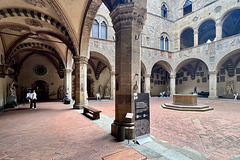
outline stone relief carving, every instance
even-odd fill
[[[198,20],[198,17],[195,16],[192,21],[195,22]]]
[[[229,82],[226,82],[226,93],[229,94],[233,94],[233,83],[235,82],[231,81],[227,81]]]
[[[222,7],[223,6],[219,6],[214,9],[215,13],[217,13],[221,11]]]
[[[27,18],[26,20],[25,18],[25,23],[28,25],[36,27],[39,27],[43,28],[43,24],[38,21],[38,20]]]
[[[46,4],[44,0],[24,0],[24,2],[35,6],[42,7],[46,7]]]

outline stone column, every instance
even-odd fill
[[[207,98],[212,99],[218,99],[217,94],[217,71],[209,71],[209,97]]]
[[[194,46],[198,46],[198,28],[197,28],[195,29],[194,30]]]
[[[176,76],[177,75],[174,74],[170,75],[170,97],[174,97],[173,96],[176,92]]]
[[[72,69],[68,68],[67,67],[64,71],[64,92],[65,94],[68,93],[70,99],[72,99]]]
[[[87,69],[88,59],[87,57],[79,56],[74,56],[75,68],[75,103],[73,107],[75,109],[82,109],[82,107],[87,105],[88,104],[87,97]]]
[[[151,74],[144,74],[145,79],[144,92],[145,93],[149,93],[150,96],[150,80]]]
[[[111,89],[110,94],[111,94],[110,98],[111,100],[115,100],[115,71],[110,71],[111,81],[111,88],[110,86]]]
[[[111,127],[111,133],[113,136],[117,136],[117,130],[119,126],[124,126],[128,128],[126,132],[126,137],[134,138],[135,135],[134,130],[134,118],[130,119],[126,119],[125,117],[127,113],[134,113],[135,109],[134,102],[134,93],[139,92],[140,80],[140,67],[141,69],[140,52],[141,32],[145,21],[146,9],[141,7],[136,3],[119,4],[110,14],[115,32],[116,38],[116,58],[115,62],[116,70],[115,68],[116,76],[116,91],[115,96],[116,100],[115,107],[115,118],[114,122]]]
[[[221,40],[222,38],[222,22],[220,21],[221,22],[217,22],[216,25],[216,40]]]

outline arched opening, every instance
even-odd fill
[[[211,20],[208,20],[206,21],[199,27],[198,32],[198,43],[199,45],[205,43],[209,41],[214,41],[214,40],[216,37],[216,30],[215,21]]]
[[[48,100],[49,98],[49,86],[46,82],[42,80],[37,80],[39,81],[35,81],[32,85],[32,89],[36,91],[38,100]],[[63,97],[63,92],[62,94],[62,99]]]
[[[186,48],[193,47],[194,45],[194,34],[193,34],[194,32],[192,28],[188,28],[186,29],[181,33],[180,40],[180,49],[184,49]]]
[[[194,91],[195,86],[197,91],[199,97],[200,96],[209,97],[209,82],[208,68],[206,64],[201,60],[197,59],[189,59],[184,61],[177,67],[176,78],[176,93],[179,94],[192,94]]]
[[[104,20],[101,24],[101,38],[103,39],[107,39],[107,26]]]
[[[99,24],[96,19],[95,21],[94,19],[92,30],[92,37],[99,38]]]
[[[240,33],[240,9],[236,9],[234,10],[233,10],[228,13],[224,16],[224,19],[222,29],[222,38],[223,38],[235,35]]]
[[[161,8],[161,16],[165,18],[167,18],[167,9],[164,3]]]
[[[104,98],[109,99],[111,96],[111,75],[110,70],[111,72],[111,67],[110,63],[107,58],[103,55],[99,53],[95,52],[91,52],[90,54],[90,58],[88,62],[87,71],[87,83],[88,94],[89,100],[94,99],[96,99],[96,95],[98,92],[101,96],[101,98]]]
[[[159,61],[153,67],[151,72],[150,85],[150,92],[151,96],[160,96],[160,92],[165,92],[165,96],[170,96],[170,73],[169,73],[171,69],[169,68],[171,68],[167,62]]]
[[[183,16],[187,14],[192,12],[192,2],[189,0],[187,0],[184,5],[183,8]]]
[[[218,97],[223,98],[233,98],[233,94],[238,92],[239,94],[240,92],[240,50],[238,50],[231,53],[230,53],[221,60],[218,65],[217,84],[217,93]]]

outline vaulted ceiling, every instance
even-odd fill
[[[91,0],[60,0],[62,1],[54,0],[0,0],[0,34],[5,61],[5,63],[11,65],[16,64],[21,65],[31,54],[38,54],[46,56],[58,69],[58,65],[66,65],[68,54],[77,55],[79,51],[78,47],[79,45],[80,33],[87,9],[88,4]]]

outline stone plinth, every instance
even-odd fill
[[[197,95],[195,94],[185,94],[187,95],[181,94],[174,94],[173,97],[173,103],[166,103],[161,105],[162,107],[162,108],[175,110],[184,111],[206,111],[213,110],[213,108],[206,105],[197,104]]]
[[[192,105],[190,106],[194,105],[197,105],[197,95],[195,94],[174,94],[173,97],[173,104],[178,105]]]

